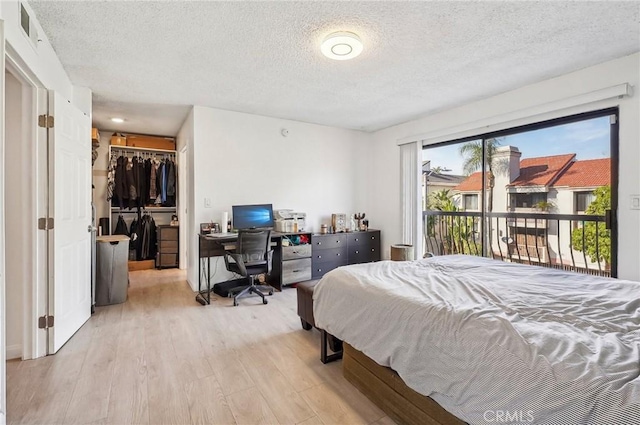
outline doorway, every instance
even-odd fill
[[[5,126],[3,175],[5,183],[4,201],[5,225],[5,259],[6,359],[29,359],[46,355],[46,334],[37,330],[37,318],[45,310],[46,293],[45,265],[40,260],[45,253],[46,243],[44,234],[39,234],[36,226],[39,210],[46,204],[41,201],[47,196],[46,183],[46,172],[40,172],[47,155],[39,149],[37,124],[38,90],[35,83],[12,61],[7,57],[4,73],[5,83],[5,101],[4,118]]]

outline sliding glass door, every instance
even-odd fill
[[[438,255],[457,254],[481,255],[499,260],[564,269],[582,273],[616,276],[616,229],[618,126],[616,108],[562,118],[425,147],[423,151],[423,222],[425,251]]]

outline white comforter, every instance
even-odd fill
[[[381,262],[341,267],[325,275],[314,290],[314,315],[317,326],[347,342],[380,364],[393,368],[410,388],[432,398],[448,411],[471,424],[504,423],[640,424],[640,283],[582,275],[545,268],[512,264],[489,259],[457,255],[439,257],[411,262]]]

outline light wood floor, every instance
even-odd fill
[[[324,366],[319,359],[319,332],[302,330],[296,311],[295,289],[287,289],[269,298],[269,304],[263,305],[259,297],[253,296],[242,300],[240,306],[232,307],[232,300],[215,296],[210,307],[197,304],[182,271],[175,270],[131,272],[129,298],[126,303],[97,309],[96,313],[56,355],[29,361],[11,361],[7,363],[7,407],[9,423],[68,424],[277,424],[394,424],[388,417],[342,377],[341,360]]]

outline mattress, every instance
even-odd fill
[[[636,282],[576,274],[553,269],[515,264],[471,256],[453,255],[408,262],[381,262],[341,267],[326,274],[314,290],[314,314],[317,326],[345,341],[381,365],[394,369],[407,385],[419,393],[430,397],[451,413],[471,424],[495,422],[549,424],[640,424],[640,284]]]

